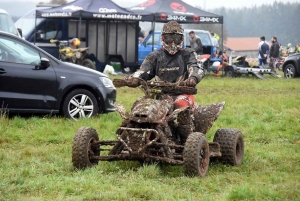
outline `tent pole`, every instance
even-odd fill
[[[81,16],[79,19],[79,24],[78,37],[80,39],[81,25]]]
[[[152,31],[153,29],[152,34],[152,53],[154,50],[154,42],[155,28],[155,24],[156,20],[155,15],[154,13],[154,22],[152,22]]]

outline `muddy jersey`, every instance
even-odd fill
[[[141,78],[145,80],[151,80],[154,76],[156,79],[175,83],[181,75],[185,75],[185,79],[193,78],[198,84],[204,75],[204,71],[197,63],[195,51],[190,48],[186,48],[177,52],[176,54],[170,55],[167,51],[162,49],[152,52],[146,57],[139,70],[133,74],[133,77],[137,77]]]

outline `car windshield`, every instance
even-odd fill
[[[10,17],[5,13],[0,13],[0,30],[3,31],[13,34],[18,36],[18,32],[17,29],[16,29],[14,24]]]

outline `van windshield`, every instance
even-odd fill
[[[13,34],[18,36],[18,32],[11,18],[5,13],[0,13],[0,30],[3,31]]]
[[[23,17],[21,18],[15,23],[16,27],[21,28],[22,30],[22,35],[26,37],[33,29],[34,31],[35,23],[35,18]],[[36,25],[38,25],[45,19],[38,18],[37,19]]]

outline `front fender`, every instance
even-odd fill
[[[129,119],[129,115],[124,106],[115,102],[114,105],[114,106],[116,110],[117,111],[118,111],[121,117],[126,120],[127,119]]]

